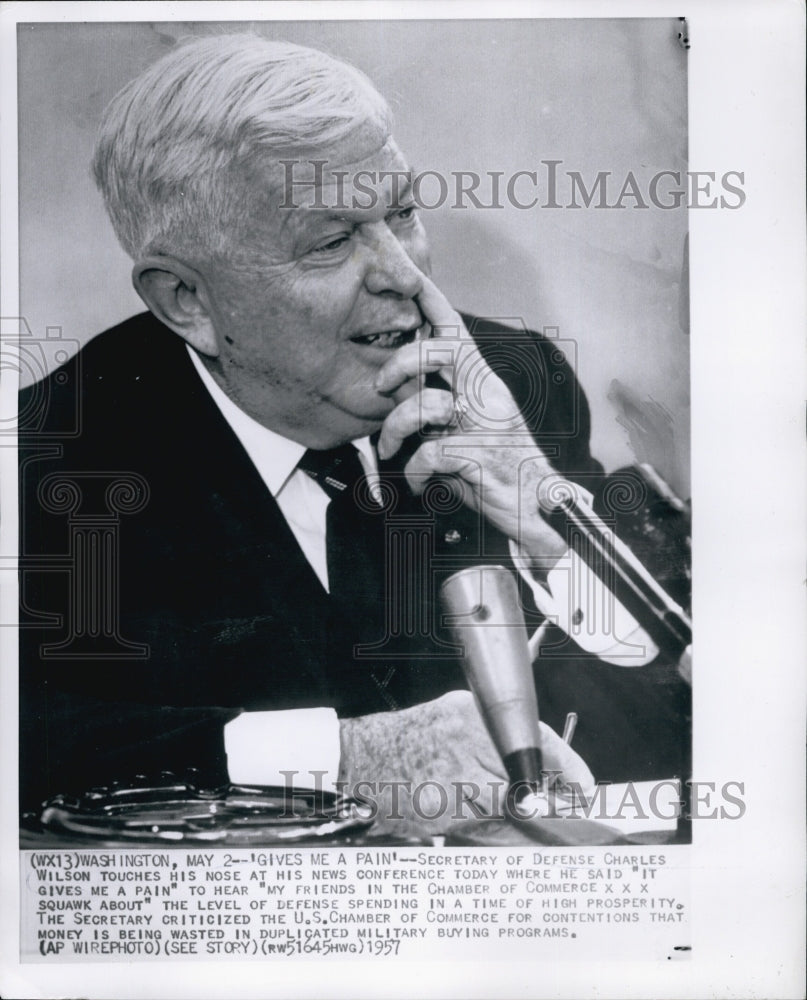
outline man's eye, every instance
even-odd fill
[[[334,252],[340,249],[349,241],[350,237],[348,234],[343,234],[325,243],[312,249],[312,253],[323,253]]]
[[[404,221],[409,221],[414,217],[416,210],[416,205],[410,205],[398,210],[395,214],[395,218]]]

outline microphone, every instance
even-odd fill
[[[632,552],[606,525],[591,508],[576,498],[574,489],[561,490],[560,503],[543,515],[578,555],[608,587],[659,648],[674,662],[680,658],[684,661],[678,668],[682,676],[691,684],[691,675],[687,673],[688,653],[692,640],[692,623],[688,615],[665,591]]]
[[[525,796],[540,791],[543,783],[541,743],[538,707],[525,622],[520,606],[516,582],[512,573],[502,565],[485,565],[463,569],[449,576],[441,585],[440,594],[445,614],[444,623],[449,627],[453,640],[464,648],[463,665],[466,677],[489,733],[503,761],[517,802]]]

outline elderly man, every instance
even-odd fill
[[[98,139],[93,168],[116,233],[133,260],[133,284],[150,310],[95,339],[45,386],[31,389],[20,407],[39,421],[23,450],[24,556],[64,554],[72,524],[72,572],[25,574],[22,605],[34,618],[23,622],[23,784],[29,805],[48,793],[159,770],[196,768],[203,782],[279,783],[293,770],[303,785],[337,778],[367,788],[391,783],[484,786],[506,777],[434,608],[433,593],[442,576],[477,560],[517,563],[524,577],[543,579],[567,546],[539,513],[542,494],[562,474],[590,486],[601,470],[588,453],[588,411],[569,368],[543,340],[490,324],[468,325],[430,280],[428,243],[412,195],[408,164],[392,138],[389,108],[362,73],[320,52],[247,36],[203,38],[179,47],[124,88],[107,108]],[[663,697],[654,721],[609,729],[603,720],[635,711],[659,685],[624,682],[619,667],[562,662],[541,681],[540,699],[556,727],[567,710],[581,708],[584,754],[623,760],[634,749],[637,778],[676,769],[681,706]],[[544,725],[545,765],[584,785],[592,778],[581,758]],[[415,831],[445,831],[457,817],[449,810],[425,820],[405,797],[396,805]],[[116,522],[113,533],[86,542],[93,502]],[[78,392],[81,433],[58,433]],[[116,482],[129,492],[115,507]]]

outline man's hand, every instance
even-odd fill
[[[397,452],[406,438],[428,427],[428,434],[403,470],[414,492],[422,492],[430,476],[436,473],[452,476],[465,504],[478,511],[529,554],[551,563],[564,552],[567,546],[539,514],[539,503],[547,504],[548,494],[561,480],[534,441],[507,386],[491,371],[459,316],[435,285],[425,275],[417,303],[433,329],[433,337],[400,348],[378,373],[375,389],[400,401],[382,425],[378,446],[379,457],[386,460]],[[424,387],[423,378],[427,372],[438,372],[447,385],[446,390]]]
[[[506,800],[508,785],[506,772],[469,691],[456,691],[424,704],[396,712],[340,720],[341,759],[340,778],[347,794],[371,800],[377,811],[373,832],[407,836],[439,835],[466,829],[476,821],[508,815]],[[613,841],[611,832],[596,823],[561,818],[518,820],[518,824],[531,836],[546,843],[597,843]],[[594,778],[583,760],[546,725],[540,725],[545,771],[562,771],[561,781],[576,783],[587,796],[594,790]]]

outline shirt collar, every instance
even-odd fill
[[[248,454],[273,496],[277,497],[293,473],[306,450],[305,446],[265,427],[242,410],[227,395],[207,370],[197,352],[187,344],[186,346],[193,364],[201,380],[214,402]],[[366,472],[377,469],[377,460],[368,436],[352,442],[359,452]]]

